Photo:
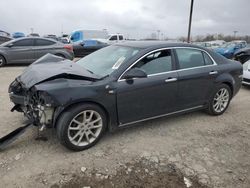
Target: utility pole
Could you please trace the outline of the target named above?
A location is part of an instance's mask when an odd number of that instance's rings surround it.
[[[190,38],[191,34],[191,29],[192,21],[193,7],[194,0],[191,0],[191,4],[190,11],[189,20],[188,33],[187,42],[190,43],[191,41],[191,36]]]
[[[160,30],[157,30],[158,36],[158,40],[160,40]]]

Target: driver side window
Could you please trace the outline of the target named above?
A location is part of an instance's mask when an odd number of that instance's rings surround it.
[[[133,68],[137,67],[145,71],[147,75],[155,74],[160,73],[167,72],[172,70],[172,63],[171,54],[171,50],[162,50],[150,54],[139,61]]]

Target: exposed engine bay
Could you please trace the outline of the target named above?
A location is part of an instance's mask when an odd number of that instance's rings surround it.
[[[15,110],[19,112],[23,112],[26,117],[36,126],[41,126],[45,125],[47,126],[51,125],[54,111],[54,109],[52,106],[52,101],[50,97],[44,92],[40,91],[36,91],[35,87],[30,88],[32,89],[27,89],[23,88],[21,83],[16,79],[14,82],[12,82],[9,88],[9,92],[10,98],[15,105],[12,110],[13,111]]]

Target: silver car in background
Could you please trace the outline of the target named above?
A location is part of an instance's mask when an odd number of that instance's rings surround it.
[[[50,39],[46,38],[34,37],[24,37],[26,38],[15,39],[7,42],[0,45],[0,67],[5,66],[3,65],[9,64],[28,63],[28,64],[32,63],[36,60],[48,53],[54,54],[67,59],[73,60],[74,56],[73,49],[72,45],[68,44],[63,44],[60,42]]]

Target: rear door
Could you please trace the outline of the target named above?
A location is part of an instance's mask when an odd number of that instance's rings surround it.
[[[198,49],[186,48],[179,48],[175,50],[177,56],[177,60],[179,68],[178,73],[178,108],[183,109],[190,108],[205,104],[210,95],[212,91],[215,79],[218,73],[218,69],[215,63],[208,54],[207,52]]]
[[[22,39],[15,42],[13,42],[13,46],[8,48],[7,54],[8,52],[9,61],[12,63],[31,63],[33,62],[35,58],[34,57],[34,48],[33,50],[34,44],[34,39],[30,38],[24,38],[26,39]]]
[[[43,56],[48,53],[50,53],[54,54],[54,50],[56,42],[54,41],[43,39],[36,38],[38,39],[33,39],[35,40],[34,53],[35,59],[37,59]]]

